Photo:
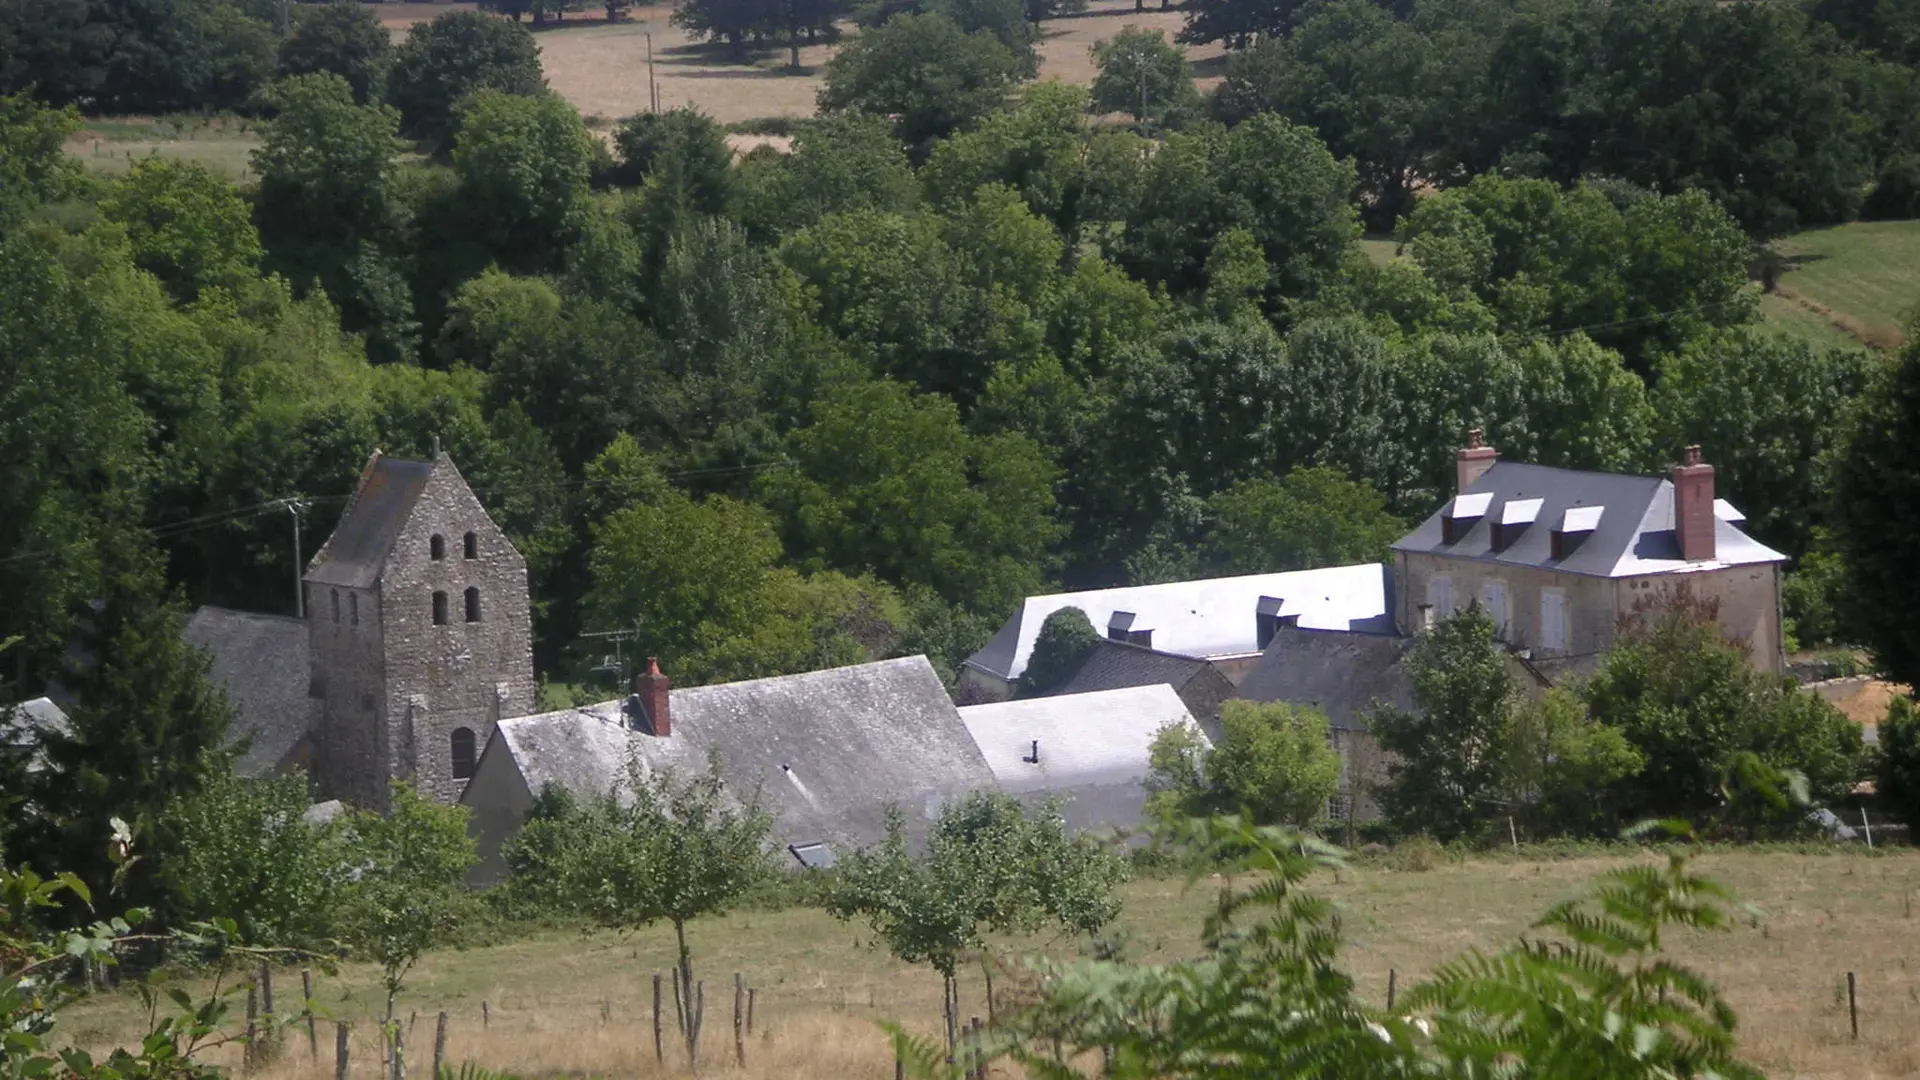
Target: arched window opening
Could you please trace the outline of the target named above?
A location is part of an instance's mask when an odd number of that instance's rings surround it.
[[[477,537],[475,533],[470,531],[465,534],[463,540],[463,548],[464,558],[470,560],[477,558]]]
[[[465,620],[470,623],[482,621],[481,602],[480,593],[477,587],[470,587],[465,590]]]
[[[451,734],[451,755],[452,777],[457,780],[463,780],[471,778],[474,772],[476,763],[476,736],[470,728],[462,727],[454,730]]]
[[[449,622],[448,609],[448,598],[446,593],[442,591],[434,591],[432,595],[432,617],[434,625],[445,625]]]
[[[337,624],[340,620],[341,612],[340,596],[338,590],[331,590],[331,613],[332,621]]]
[[[443,560],[445,556],[445,545],[444,538],[438,534],[433,534],[430,539],[430,558],[435,561]]]

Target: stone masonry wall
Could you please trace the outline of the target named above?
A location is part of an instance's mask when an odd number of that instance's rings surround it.
[[[388,556],[380,583],[384,635],[386,727],[390,751],[385,773],[414,782],[424,792],[443,802],[456,801],[465,782],[453,777],[453,735],[462,727],[472,733],[476,760],[499,719],[532,713],[536,694],[531,652],[530,606],[525,561],[495,525],[447,457],[441,458]],[[435,592],[445,593],[447,622],[437,626],[433,618]],[[478,621],[469,621],[465,592],[476,588],[479,602]],[[443,558],[432,558],[432,537],[442,537]],[[468,558],[464,537],[474,537],[474,557]]]
[[[377,592],[308,584],[306,602],[311,674],[310,695],[321,700],[320,729],[311,733],[314,793],[318,799],[338,799],[376,809],[386,806],[386,784],[381,766],[386,756],[386,732],[382,717],[384,654]]]

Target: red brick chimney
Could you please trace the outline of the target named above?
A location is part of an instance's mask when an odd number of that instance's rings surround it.
[[[1715,533],[1716,518],[1714,510],[1715,496],[1714,468],[1703,462],[1699,445],[1685,447],[1682,463],[1674,468],[1672,474],[1675,533],[1682,559],[1689,561],[1712,561],[1716,556]]]
[[[1476,428],[1468,431],[1468,445],[1456,453],[1457,493],[1464,493],[1495,464],[1498,455],[1494,449],[1484,444],[1482,429]]]
[[[656,737],[668,737],[671,732],[670,707],[670,680],[660,670],[656,657],[648,657],[648,671],[634,676],[632,683],[632,703],[636,728]]]

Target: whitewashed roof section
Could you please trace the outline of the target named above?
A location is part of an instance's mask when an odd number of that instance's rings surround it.
[[[988,644],[966,661],[967,665],[1003,679],[1015,679],[1025,672],[1039,629],[1050,614],[1068,606],[1083,609],[1097,631],[1106,629],[1116,612],[1132,613],[1132,630],[1152,630],[1152,649],[1199,658],[1259,653],[1257,612],[1262,596],[1282,599],[1281,616],[1297,615],[1301,627],[1347,630],[1367,620],[1382,618],[1387,610],[1385,570],[1381,564],[1371,563],[1309,570],[1197,580],[1030,597]]]

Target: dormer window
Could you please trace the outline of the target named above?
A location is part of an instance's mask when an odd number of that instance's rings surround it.
[[[468,560],[476,559],[478,552],[477,537],[474,532],[468,531],[463,538],[463,557]]]
[[[430,537],[430,558],[434,561],[442,561],[445,557],[445,542],[443,537],[437,533]]]
[[[1492,547],[1496,552],[1505,550],[1520,538],[1531,524],[1536,520],[1544,502],[1541,498],[1510,500],[1503,505],[1498,518],[1492,529]]]
[[[1494,495],[1490,492],[1473,494],[1461,494],[1451,500],[1442,518],[1443,543],[1451,545],[1462,540],[1487,513]]]
[[[1265,650],[1276,635],[1281,623],[1281,612],[1284,606],[1284,599],[1262,595],[1258,601],[1256,609],[1256,644],[1259,649]]]
[[[1561,521],[1551,534],[1550,557],[1556,560],[1566,558],[1576,551],[1597,529],[1603,515],[1604,507],[1598,506],[1571,506],[1563,512]]]
[[[1109,640],[1147,647],[1151,647],[1152,632],[1150,628],[1137,627],[1138,616],[1133,612],[1115,611],[1110,619],[1107,631],[1107,636]]]

